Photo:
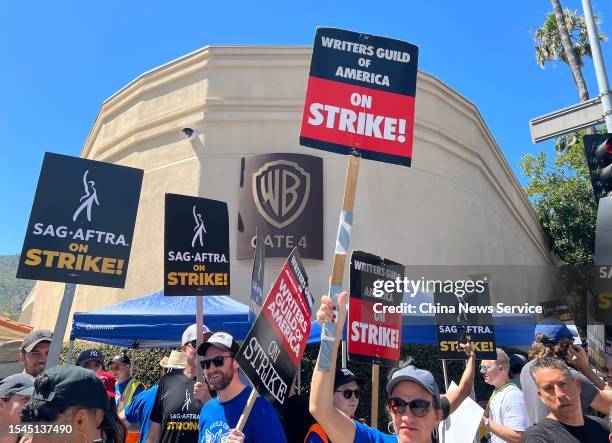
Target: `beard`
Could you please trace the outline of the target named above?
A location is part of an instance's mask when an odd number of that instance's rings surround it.
[[[214,380],[208,379],[208,382],[211,389],[217,392],[224,390],[231,382],[233,378],[234,374],[233,368],[229,368],[229,371],[221,371],[217,374],[216,372],[214,375],[219,375],[219,377],[216,377]]]

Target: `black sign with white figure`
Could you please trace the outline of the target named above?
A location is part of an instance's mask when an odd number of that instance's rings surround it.
[[[18,278],[33,279],[110,287],[124,288],[143,176],[143,170],[108,163],[51,153],[45,153],[17,273]]]
[[[221,201],[175,194],[166,194],[165,219],[165,272],[164,287],[165,295],[230,295],[229,225],[227,204]]]

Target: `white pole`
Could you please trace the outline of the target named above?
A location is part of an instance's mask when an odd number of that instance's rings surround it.
[[[602,107],[603,114],[605,121],[607,132],[612,132],[612,98],[609,86],[607,74],[598,36],[597,29],[592,10],[590,0],[582,0],[583,9],[588,33],[592,56],[594,64]]]

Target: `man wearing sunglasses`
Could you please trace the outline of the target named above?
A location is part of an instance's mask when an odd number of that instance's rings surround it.
[[[359,398],[360,390],[363,385],[363,380],[357,378],[353,372],[345,368],[336,370],[334,383],[333,406],[349,418],[353,419],[354,415],[359,404]],[[311,426],[304,441],[306,443],[329,443],[330,440],[319,423],[315,422]]]
[[[198,443],[198,420],[203,404],[209,401],[211,397],[207,389],[201,390],[197,395],[195,391],[197,358],[196,351],[197,330],[195,323],[184,330],[181,341],[181,349],[186,359],[185,369],[173,371],[163,376],[160,380],[150,417],[151,424],[147,436],[146,443]],[[203,340],[208,339],[213,333],[204,325],[203,330]]]
[[[480,366],[480,371],[486,383],[495,387],[494,391],[489,400],[482,423],[490,435],[490,443],[521,443],[528,419],[522,391],[516,385],[512,383],[509,377],[509,357],[502,349],[496,348],[497,360],[483,360]]]
[[[257,398],[242,432],[235,429],[246,404],[252,389],[241,382],[239,376],[239,366],[234,357],[240,348],[231,335],[223,332],[217,332],[198,347],[197,354],[203,357],[200,362],[206,378],[212,389],[216,391],[217,397],[211,400],[202,408],[199,419],[199,443],[217,442],[276,443],[286,443],[286,438],[276,410],[262,397]]]

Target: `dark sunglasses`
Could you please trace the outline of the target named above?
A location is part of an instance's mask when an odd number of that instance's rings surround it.
[[[394,415],[402,415],[406,412],[406,407],[408,406],[412,414],[417,417],[424,417],[428,413],[431,403],[430,401],[421,399],[415,399],[408,402],[400,398],[390,398],[388,401],[389,408]]]
[[[224,365],[224,359],[226,358],[230,358],[234,357],[230,355],[226,355],[224,356],[218,356],[211,359],[202,360],[201,359],[200,364],[203,369],[209,369],[212,363],[216,367],[220,367]]]
[[[359,399],[360,391],[359,389],[351,390],[352,389],[348,389],[344,390],[337,390],[334,392],[341,392],[343,395],[346,400],[350,399],[354,394],[356,399]]]

